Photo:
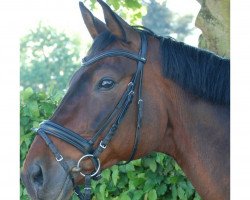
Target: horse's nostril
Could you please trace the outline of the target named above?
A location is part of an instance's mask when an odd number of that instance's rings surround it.
[[[42,169],[39,165],[35,165],[32,167],[31,174],[31,180],[34,185],[35,183],[35,187],[39,187],[43,185],[43,174]]]

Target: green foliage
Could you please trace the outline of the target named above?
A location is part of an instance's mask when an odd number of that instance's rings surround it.
[[[120,1],[114,0],[106,0],[105,2],[117,13],[130,24],[135,25],[141,24],[141,19],[144,14],[146,14],[146,7],[143,3],[143,0],[118,0]],[[94,10],[99,5],[96,0],[91,0],[89,1],[85,0],[84,3],[89,6],[91,10]]]
[[[35,136],[34,131],[33,133],[32,128],[37,128],[42,121],[49,118],[52,114],[57,106],[63,94],[60,92],[56,92],[51,86],[47,93],[42,91],[40,92],[36,92],[30,87],[29,87],[22,91],[21,90],[20,101],[20,157],[20,164],[22,168],[23,163],[29,148]],[[25,200],[29,199],[26,190],[21,183],[20,195],[20,199]]]
[[[21,86],[25,88],[27,87],[31,87],[36,90],[40,90],[41,88],[46,89],[52,85],[54,85],[57,90],[61,90],[65,89],[68,82],[72,74],[76,70],[80,63],[79,58],[80,40],[76,37],[69,38],[65,33],[59,32],[50,26],[46,26],[40,23],[37,28],[25,36],[21,38],[20,47],[20,62],[21,66],[20,73]]]

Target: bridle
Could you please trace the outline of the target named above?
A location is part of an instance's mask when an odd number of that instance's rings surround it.
[[[142,91],[143,67],[146,62],[147,46],[147,37],[144,32],[140,32],[141,40],[141,47],[138,55],[137,54],[124,50],[110,50],[102,53],[92,58],[84,58],[82,64],[83,67],[87,66],[107,57],[122,56],[137,61],[137,68],[120,100],[101,127],[89,141],[78,134],[58,124],[49,120],[43,121],[36,131],[44,140],[54,155],[56,159],[70,177],[76,194],[81,200],[86,199],[86,200],[91,198],[91,179],[97,180],[101,178],[100,173],[101,164],[99,158],[100,154],[104,151],[114,135],[132,102],[134,96],[137,83],[138,83],[138,101],[137,124],[133,148],[129,159],[126,163],[130,162],[134,158],[137,148],[140,136],[140,130],[142,122],[142,112],[143,108]],[[86,174],[79,171],[81,175],[85,177],[84,195],[80,192],[80,188],[76,185],[70,168],[57,148],[47,135],[48,134],[54,136],[72,145],[84,154],[79,160],[77,164],[77,168],[80,169],[80,163],[87,158],[91,159],[94,165],[95,169],[92,173]],[[94,145],[99,137],[113,120],[114,121],[105,135],[97,147],[94,150]]]
[[[71,178],[75,192],[80,200],[86,199],[86,200],[91,198],[91,179],[96,180],[101,178],[100,174],[101,164],[99,158],[100,154],[104,151],[115,134],[117,129],[128,110],[128,109],[132,102],[135,95],[135,89],[138,93],[137,124],[133,148],[129,160],[125,164],[133,160],[136,153],[138,144],[140,137],[140,132],[142,121],[143,100],[142,97],[142,89],[143,69],[146,62],[147,46],[147,35],[142,31],[140,31],[141,41],[141,46],[139,54],[124,50],[109,50],[91,58],[84,58],[82,64],[83,67],[87,66],[107,57],[122,56],[137,61],[137,68],[121,98],[111,113],[101,127],[89,141],[78,134],[50,120],[43,121],[36,131],[44,140],[57,160],[69,176]],[[76,185],[69,166],[57,148],[48,136],[48,134],[56,137],[72,145],[84,154],[79,160],[76,167],[79,169],[80,174],[85,177],[84,195],[80,192],[80,188]],[[83,172],[81,172],[80,163],[88,158],[92,161],[95,168],[93,172],[88,174]],[[107,132],[97,147],[94,150],[94,145],[99,137],[109,125],[111,125]],[[138,89],[136,89],[136,85]]]

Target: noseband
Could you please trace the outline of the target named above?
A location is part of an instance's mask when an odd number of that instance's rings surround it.
[[[102,177],[100,175],[101,164],[99,158],[100,154],[104,151],[114,135],[126,113],[135,95],[135,90],[137,85],[138,99],[137,124],[133,148],[129,159],[126,163],[130,162],[134,158],[137,148],[140,136],[140,131],[142,120],[142,112],[143,108],[142,91],[143,67],[146,62],[147,46],[147,38],[144,32],[140,32],[141,40],[141,46],[139,54],[123,50],[110,50],[102,53],[92,58],[87,58],[83,59],[82,66],[87,66],[107,57],[122,56],[137,61],[137,68],[120,100],[101,127],[89,141],[78,134],[64,127],[49,120],[42,122],[36,131],[44,140],[54,155],[57,160],[69,176],[71,178],[75,192],[81,200],[85,199],[87,200],[91,198],[91,179],[97,180]],[[48,134],[56,137],[72,145],[84,154],[79,160],[76,167],[81,170],[80,163],[88,158],[92,161],[95,168],[93,172],[89,174],[79,171],[81,175],[85,177],[84,195],[80,192],[80,188],[74,184],[75,182],[69,166],[57,148],[48,136]],[[99,137],[105,130],[108,126],[110,127],[97,147],[94,149],[94,145]]]

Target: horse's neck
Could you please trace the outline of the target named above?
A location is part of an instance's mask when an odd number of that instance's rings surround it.
[[[185,96],[186,99],[182,99],[176,107],[175,113],[172,118],[173,134],[173,138],[175,145],[175,152],[174,157],[193,184],[203,199],[209,199],[218,200],[229,199],[229,182],[230,162],[229,164],[230,155],[229,116],[230,112],[228,108],[212,105],[199,100],[193,100],[189,97]]]

